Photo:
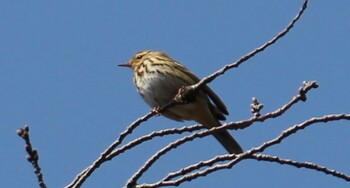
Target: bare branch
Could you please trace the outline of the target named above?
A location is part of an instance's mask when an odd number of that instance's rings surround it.
[[[87,177],[91,174],[105,161],[107,156],[111,154],[114,149],[122,142],[124,138],[132,132],[139,124],[148,119],[156,114],[155,112],[160,113],[167,108],[171,106],[183,103],[183,101],[178,99],[186,99],[186,95],[187,96],[199,89],[199,88],[215,79],[217,77],[223,74],[228,70],[232,68],[237,67],[241,64],[260,52],[261,52],[271,45],[273,44],[289,32],[294,25],[299,19],[303,13],[307,6],[307,0],[305,0],[300,10],[296,16],[288,25],[285,29],[278,34],[272,39],[260,47],[256,49],[244,56],[234,63],[227,65],[218,71],[209,76],[204,78],[198,83],[192,86],[186,87],[187,89],[181,92],[168,104],[160,108],[155,111],[154,110],[150,112],[143,117],[139,119],[128,127],[119,137],[116,141],[103,152],[99,159],[98,159],[90,166],[78,175],[74,181],[66,187],[80,187]],[[228,125],[227,127],[220,127],[220,129],[213,129],[207,132],[202,132],[198,133],[198,137],[208,136],[207,135],[213,132],[225,128],[227,128],[232,125]],[[265,119],[260,117],[252,121],[262,121],[271,117],[266,115]],[[164,153],[168,152],[165,150],[161,150],[160,153],[164,152]],[[193,139],[196,137],[190,138],[189,136],[189,140]],[[176,144],[173,146],[176,147]],[[131,180],[133,181],[133,177]]]
[[[106,158],[106,160],[110,160],[122,153],[134,147],[152,139],[156,137],[162,137],[167,135],[176,134],[182,134],[185,132],[192,132],[201,129],[205,128],[204,127],[203,125],[194,125],[192,126],[186,126],[181,128],[163,129],[165,130],[156,131],[138,138],[126,144],[115,150],[109,155]]]
[[[39,155],[37,150],[33,148],[30,139],[29,130],[29,126],[25,125],[24,127],[17,130],[17,134],[25,141],[25,148],[28,154],[27,159],[32,165],[34,167],[34,171],[36,175],[38,183],[41,188],[45,188],[47,187],[44,181],[43,175],[39,164]]]
[[[331,115],[328,115],[321,117],[316,118],[316,117],[310,119],[300,124],[298,124],[282,132],[282,134],[276,138],[270,141],[266,142],[262,145],[256,148],[254,148],[251,150],[253,153],[260,152],[264,151],[266,148],[279,143],[284,139],[289,136],[297,132],[298,131],[303,129],[313,124],[323,122],[325,123],[329,121],[344,120],[350,120],[350,114],[335,114]]]
[[[179,139],[171,143],[159,151],[150,158],[132,177],[128,180],[127,187],[136,185],[137,180],[141,177],[143,173],[147,171],[161,156],[165,154],[169,151],[179,146],[196,138],[204,137],[210,135],[214,132],[224,129],[237,127],[241,128],[250,125],[255,122],[259,121],[263,121],[269,118],[274,118],[280,115],[292,106],[303,99],[300,98],[306,98],[304,95],[313,88],[316,88],[317,84],[313,81],[309,82],[304,82],[304,87],[299,88],[299,94],[292,99],[288,104],[277,110],[272,113],[270,113],[257,117],[256,116],[248,120],[237,123],[224,124],[224,125],[218,127],[214,127],[208,130],[203,131],[196,133],[190,135]],[[303,96],[301,97],[300,91],[303,91]],[[237,161],[240,159],[238,157]]]
[[[153,112],[149,112],[149,113],[138,119],[130,125],[128,126],[126,130],[119,135],[118,139],[109,146],[93,164],[77,175],[73,182],[66,186],[67,188],[80,187],[85,181],[100,165],[106,161],[106,157],[125,139],[127,135],[131,134],[134,129],[139,126],[142,122],[146,121],[155,114]]]
[[[259,109],[259,114],[258,116],[254,114],[255,115],[251,118],[247,120],[236,122],[232,122],[222,125],[224,126],[228,129],[243,129],[251,125],[255,122],[263,122],[268,119],[275,118],[279,117],[280,116],[292,107],[292,106],[301,101],[305,101],[306,99],[306,95],[311,89],[315,89],[319,87],[319,85],[315,82],[317,81],[303,81],[303,86],[299,88],[299,90],[298,94],[291,99],[288,103],[283,106],[272,112],[267,113],[263,115],[260,114],[260,110]],[[253,104],[251,105],[254,105],[254,101]]]
[[[255,158],[256,153],[262,152],[269,147],[278,144],[283,140],[288,137],[300,130],[302,130],[309,126],[317,123],[342,120],[350,120],[350,114],[334,114],[316,118],[312,118],[294,126],[282,132],[279,136],[274,139],[267,142],[258,147],[253,148],[239,155],[231,154],[222,155],[209,160],[200,162],[182,169],[173,173],[171,173],[160,181],[153,184],[144,184],[138,185],[135,187],[142,188],[150,187],[171,186],[177,186],[186,181],[190,181],[199,177],[205,176],[213,172],[224,169],[229,169],[242,160],[251,158]],[[323,172],[343,179],[349,182],[349,176],[337,171],[328,169],[315,164],[308,163],[302,164],[291,164],[294,162],[285,161],[281,160],[281,164],[283,162],[286,164],[291,163],[288,165],[298,166],[314,170]],[[188,173],[192,171],[197,170],[204,167],[208,167],[204,170]],[[216,163],[225,161],[226,160],[231,160],[223,164],[219,164],[213,165]],[[177,178],[175,177],[179,177],[178,179],[171,181],[171,179]],[[261,161],[265,158],[261,157]],[[135,186],[135,183],[133,184],[129,184]],[[276,162],[278,162],[276,158]]]
[[[299,89],[298,95],[294,97],[291,101],[282,107],[273,112],[268,113],[261,116],[255,116],[245,121],[237,122],[233,122],[225,124],[219,127],[215,127],[207,131],[200,132],[189,136],[184,138],[184,140],[174,144],[169,150],[178,146],[186,142],[194,139],[198,137],[204,137],[209,135],[216,131],[223,129],[241,129],[245,128],[258,121],[262,122],[270,118],[275,118],[281,115],[295,104],[300,101],[304,101],[306,99],[306,95],[311,89],[319,87],[315,81],[305,82],[304,80],[304,86]],[[79,187],[94,171],[96,169],[105,162],[112,159],[112,157],[117,156],[120,152],[125,151],[120,149],[114,152],[113,151],[125,138],[127,135],[131,134],[133,130],[143,122],[146,121],[155,114],[153,111],[140,118],[129,126],[119,137],[100,157],[91,165],[82,172],[78,174],[75,180],[69,185],[66,187]],[[163,109],[172,105],[175,103],[170,103],[163,108]],[[148,139],[147,137],[141,139]],[[109,154],[114,153],[113,156]],[[166,150],[163,154],[167,153]],[[154,134],[159,134],[158,132]],[[144,168],[145,170],[149,168]],[[140,142],[140,140],[136,142]]]
[[[259,161],[263,161],[274,162],[281,164],[293,166],[299,168],[303,168],[310,169],[322,172],[326,173],[324,174],[332,175],[336,177],[340,178],[346,181],[350,181],[350,176],[335,170],[327,168],[323,166],[318,165],[314,163],[308,162],[299,162],[288,159],[283,159],[276,156],[273,156],[261,154],[255,154],[248,157]]]
[[[303,86],[299,88],[299,90],[298,95],[293,97],[292,100],[282,107],[275,111],[261,116],[258,119],[258,121],[263,121],[270,118],[275,118],[281,115],[289,109],[295,104],[300,101],[305,101],[306,99],[306,95],[311,89],[315,89],[319,87],[319,85],[315,82],[317,81],[304,81],[303,84]]]
[[[257,54],[263,51],[268,47],[275,43],[276,42],[284,36],[294,27],[295,23],[299,20],[301,16],[307,8],[308,0],[304,0],[304,2],[301,7],[298,13],[297,14],[287,26],[286,28],[279,33],[273,38],[269,41],[265,43],[261,46],[250,52],[235,62],[226,66],[212,74],[202,79],[201,81],[194,85],[189,87],[194,89],[202,86],[209,83],[215,79],[217,77],[223,74],[228,70],[234,68],[236,68],[244,62],[251,58]]]

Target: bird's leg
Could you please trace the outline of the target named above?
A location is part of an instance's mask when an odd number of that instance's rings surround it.
[[[183,87],[179,88],[177,93],[174,98],[175,101],[181,104],[184,104],[192,102],[195,100],[195,95],[196,93],[192,87],[188,86],[187,87],[185,86],[181,86]]]
[[[157,107],[155,107],[152,109],[152,113],[156,115],[156,116],[160,116],[161,115],[160,111],[160,107],[158,105]]]

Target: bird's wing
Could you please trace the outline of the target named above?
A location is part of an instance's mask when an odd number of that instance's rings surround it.
[[[225,105],[222,101],[213,90],[206,85],[202,87],[202,91],[208,95],[211,100],[219,110],[220,111],[225,114],[227,115],[229,114],[227,109]],[[192,85],[197,83],[201,80],[186,68],[180,64],[177,64],[176,69],[177,69],[182,72],[184,72],[191,80],[192,78],[193,83],[189,83],[187,84]],[[185,80],[187,80],[186,78]]]

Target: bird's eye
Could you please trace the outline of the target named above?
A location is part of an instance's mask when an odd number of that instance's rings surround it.
[[[141,54],[139,55],[138,56],[137,54],[136,59],[140,59],[144,56]]]

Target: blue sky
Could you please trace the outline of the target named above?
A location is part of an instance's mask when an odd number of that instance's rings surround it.
[[[298,11],[302,1],[145,1],[5,1],[0,1],[0,132],[2,153],[0,175],[0,187],[37,187],[32,167],[25,159],[24,143],[14,132],[25,124],[30,125],[33,144],[40,151],[40,161],[48,187],[63,187],[72,181],[76,174],[93,162],[99,155],[130,123],[150,110],[133,87],[131,71],[116,66],[129,60],[132,55],[142,49],[164,50],[199,76],[203,77],[232,62],[269,40],[285,27]],[[252,97],[257,97],[265,106],[262,113],[272,111],[289,101],[304,80],[316,80],[321,87],[310,92],[306,103],[299,103],[282,117],[252,126],[232,133],[246,150],[278,136],[284,129],[313,117],[336,113],[349,113],[349,71],[350,27],[349,0],[333,1],[311,1],[305,13],[292,31],[276,44],[239,67],[228,72],[214,81],[210,85],[226,104],[230,112],[228,121],[244,120],[251,116],[249,107]],[[246,160],[229,170],[224,170],[182,185],[182,187],[321,187],[349,187],[348,183],[323,173],[276,164]],[[350,174],[350,157],[349,122],[340,121],[326,124],[317,124],[292,136],[277,146],[269,148],[264,153],[301,161],[309,161]],[[158,138],[122,155],[98,169],[82,187],[122,187],[127,180],[153,153],[178,137],[172,136],[165,138]],[[214,139],[208,137],[183,146],[162,158],[141,179],[142,183],[152,183],[169,171],[173,171],[199,160],[203,160],[225,152]],[[160,117],[154,117],[136,130],[129,140],[156,130],[194,124],[194,122],[179,123]]]

